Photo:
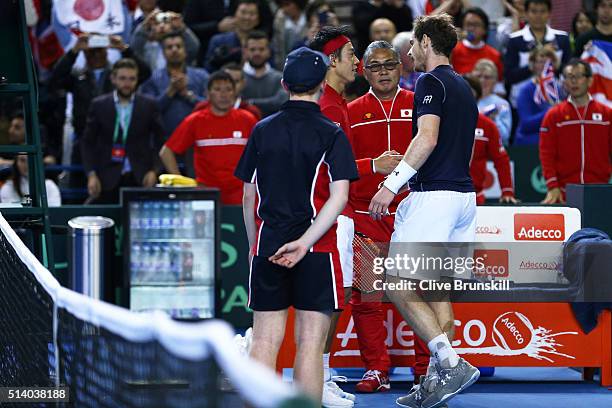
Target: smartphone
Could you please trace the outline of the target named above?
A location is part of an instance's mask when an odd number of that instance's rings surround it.
[[[109,47],[110,43],[109,37],[104,35],[91,35],[88,40],[88,47],[91,48],[105,48]]]
[[[328,12],[326,11],[322,11],[324,12],[319,12],[318,15],[319,24],[321,27],[325,26],[328,22]]]
[[[157,22],[160,23],[165,23],[169,22],[172,16],[171,13],[167,12],[159,12],[155,17]]]

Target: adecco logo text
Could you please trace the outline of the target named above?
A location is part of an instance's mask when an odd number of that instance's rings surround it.
[[[564,218],[564,214],[514,214],[514,236],[515,240],[522,241],[526,240],[531,241],[562,241],[565,239]]]
[[[490,276],[500,278],[509,276],[509,259],[508,250],[488,249],[474,249],[474,259],[481,258],[484,266],[482,269],[474,268],[474,274],[479,277],[486,276]]]

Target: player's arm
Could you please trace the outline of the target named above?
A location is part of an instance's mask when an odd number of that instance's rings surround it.
[[[408,182],[416,173],[418,169],[422,166],[433,151],[437,144],[440,122],[440,117],[433,114],[427,114],[418,118],[418,131],[416,136],[410,144],[403,158],[398,165],[387,178],[381,188],[371,200],[369,208],[370,215],[375,219],[380,219],[388,213],[388,208],[394,197]]]
[[[349,186],[349,180],[340,180],[330,183],[330,196],[316,217],[313,223],[299,239],[283,245],[269,260],[273,262],[285,267],[291,268],[300,261],[309,250],[334,224],[337,218],[343,210],[348,200]],[[246,214],[245,216],[245,225],[246,223]]]
[[[250,251],[251,254],[255,244],[257,230],[256,229],[255,217],[256,189],[256,185],[253,183],[249,183],[245,182],[243,189],[243,217],[247,235]]]

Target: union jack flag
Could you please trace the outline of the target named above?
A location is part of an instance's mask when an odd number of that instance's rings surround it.
[[[558,104],[560,98],[559,91],[555,78],[554,67],[552,62],[549,58],[545,64],[540,76],[538,85],[534,94],[534,102],[539,105],[545,103],[552,105]]]

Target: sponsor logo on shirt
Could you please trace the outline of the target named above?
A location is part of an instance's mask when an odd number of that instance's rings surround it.
[[[476,128],[475,131],[475,136],[484,136],[484,130],[481,128]]]
[[[592,115],[592,119],[595,121],[602,121],[603,119],[603,115],[600,113],[593,113]]]
[[[412,116],[412,109],[401,109],[400,114],[401,117],[404,118],[411,118]]]
[[[516,241],[563,241],[565,237],[564,218],[564,214],[514,214],[514,235]]]
[[[426,96],[425,96],[423,100],[423,104],[429,104],[432,100],[432,95],[428,95]]]
[[[341,127],[341,124],[338,122],[333,122],[339,127]]]
[[[242,131],[233,131],[233,137],[236,138],[241,138],[242,136]]]
[[[375,118],[375,114],[370,112],[364,114],[363,119],[367,120],[370,119]]]

